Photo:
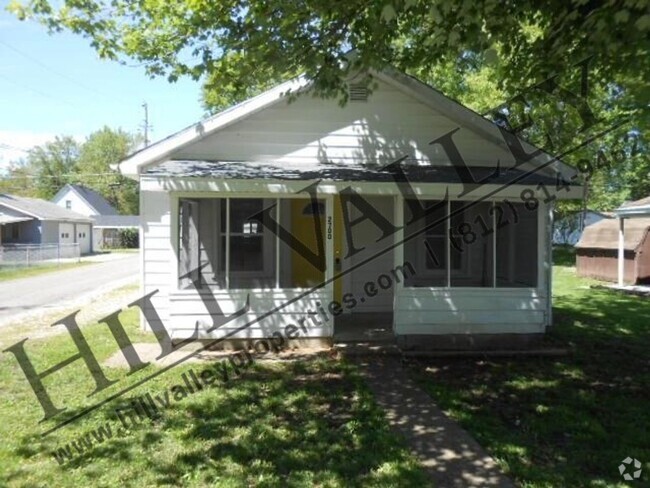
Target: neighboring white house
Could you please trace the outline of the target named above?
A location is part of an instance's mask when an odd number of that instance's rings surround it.
[[[103,215],[118,215],[117,211],[102,195],[95,191],[80,185],[66,184],[57,193],[52,199],[54,203],[69,210],[88,216]]]
[[[591,210],[585,210],[572,213],[554,221],[553,243],[559,245],[570,245],[575,246],[579,240],[585,228],[586,227],[602,220],[614,218],[614,213],[602,212]]]
[[[92,219],[70,210],[63,209],[53,203],[43,200],[4,194],[0,194],[0,245],[7,247],[26,244],[43,245],[47,244],[58,245],[67,251],[74,248],[73,244],[78,244],[80,253],[87,254],[92,252]]]
[[[303,337],[329,341],[345,323],[361,323],[369,317],[390,321],[397,343],[404,348],[456,348],[520,346],[539,339],[551,323],[551,281],[552,199],[581,197],[582,189],[572,168],[503,131],[489,121],[411,77],[389,70],[371,73],[376,84],[370,94],[363,85],[350,81],[348,104],[311,96],[309,83],[303,78],[292,80],[135,153],[119,164],[121,173],[140,180],[142,287],[151,299],[158,318],[176,340],[189,337],[197,325],[202,338],[251,340],[298,328]],[[400,167],[411,184],[396,182]],[[513,154],[534,154],[517,165]],[[429,209],[425,217],[417,212],[420,202]],[[302,93],[291,101],[286,92]]]
[[[57,205],[90,217],[94,220],[93,247],[98,250],[107,247],[117,247],[119,240],[119,231],[123,229],[139,229],[139,217],[130,215],[119,215],[118,211],[99,193],[81,185],[66,184],[57,193],[52,200]]]

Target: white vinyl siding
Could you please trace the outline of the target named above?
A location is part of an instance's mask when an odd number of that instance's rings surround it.
[[[86,216],[96,215],[97,211],[92,207],[74,191],[69,189],[68,191],[58,197],[59,198],[53,202],[61,207]],[[70,207],[66,206],[69,201]]]
[[[460,127],[457,123],[381,81],[367,102],[353,103],[341,108],[334,100],[324,100],[307,94],[290,103],[283,101],[172,154],[173,159],[197,159],[235,161],[264,161],[299,166],[306,163],[322,162],[385,165],[407,155],[415,162],[446,165],[451,164],[441,146],[429,144],[432,140]],[[453,136],[465,159],[471,166],[494,166],[498,160],[503,168],[512,165],[514,160],[508,152],[464,127]]]

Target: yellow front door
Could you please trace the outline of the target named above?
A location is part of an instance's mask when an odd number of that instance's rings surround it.
[[[294,237],[306,246],[316,255],[318,255],[318,250],[317,237],[314,231],[315,227],[315,213],[325,209],[324,203],[314,208],[310,199],[295,199],[291,201],[291,231]],[[314,286],[323,282],[325,274],[313,265],[296,250],[292,249],[291,257],[293,286],[297,287],[306,288]],[[321,219],[321,233],[323,240],[323,245],[325,248],[325,237],[324,232],[326,221],[326,217],[323,212],[320,217]]]

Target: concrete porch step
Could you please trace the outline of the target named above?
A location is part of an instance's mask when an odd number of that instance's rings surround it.
[[[334,344],[334,348],[336,351],[344,356],[363,356],[374,355],[397,356],[402,356],[402,351],[392,342],[384,341],[382,342],[368,342],[364,343],[360,342],[338,342]]]

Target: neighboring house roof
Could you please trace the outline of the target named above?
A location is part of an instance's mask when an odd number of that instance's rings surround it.
[[[66,221],[73,222],[83,222],[92,223],[92,219],[81,214],[68,210],[48,201],[39,199],[23,197],[5,194],[0,194],[0,206],[4,206],[33,218],[41,220]]]
[[[576,245],[577,248],[581,248],[608,249],[613,250],[618,249],[619,229],[619,225],[618,220],[608,219],[605,219],[588,226],[584,230],[581,239]],[[644,242],[650,229],[650,218],[637,218],[625,220],[624,236],[625,240],[624,245],[625,250],[636,251]]]
[[[259,95],[227,109],[194,125],[188,127],[131,155],[118,164],[118,168],[121,173],[133,177],[142,173],[146,167],[162,162],[172,156],[175,151],[197,142],[216,132],[286,99],[285,94],[303,92],[310,88],[311,83],[304,75],[277,86]],[[494,144],[507,149],[509,146],[497,125],[486,118],[446,96],[432,87],[414,78],[390,68],[386,68],[380,71],[370,70],[370,75],[411,96],[423,104],[442,112],[446,116],[460,124],[466,126]],[[565,179],[569,179],[578,174],[576,170],[548,154],[540,150],[531,162],[540,165],[545,164],[549,166],[548,170],[563,170]],[[538,149],[514,135],[511,136],[519,140],[527,153],[532,153]]]
[[[295,166],[264,163],[184,160],[170,160],[145,170],[144,174],[167,176],[236,178],[241,179],[261,179],[270,178],[284,180],[315,180],[324,179],[332,181],[358,181],[393,182],[394,178],[389,172],[361,165],[324,163],[310,164],[306,163]],[[494,168],[478,167],[470,167],[472,176],[486,183],[505,185],[512,182],[523,184],[539,184],[556,185],[556,179],[546,175],[528,172],[516,169],[503,170],[498,174],[494,174]],[[462,179],[455,167],[445,166],[431,166],[403,165],[403,170],[409,180],[421,182],[452,183],[474,183],[474,180]]]
[[[57,201],[68,191],[74,192],[87,203],[90,207],[94,209],[97,215],[117,215],[118,213],[116,209],[112,206],[109,203],[103,196],[94,190],[88,188],[81,185],[66,184],[63,188],[60,189],[52,200]]]
[[[639,200],[625,203],[622,206],[615,210],[615,215],[623,217],[650,216],[650,196]]]
[[[95,223],[94,228],[138,228],[140,224],[140,217],[136,215],[135,216],[129,215],[99,215],[94,217]]]

